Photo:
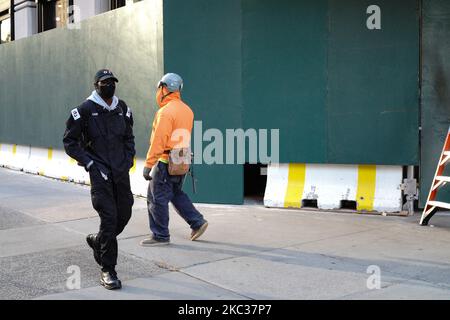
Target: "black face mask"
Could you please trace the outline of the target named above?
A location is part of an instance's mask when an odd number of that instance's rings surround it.
[[[105,100],[111,99],[114,95],[115,91],[115,84],[113,83],[111,84],[110,84],[102,86],[97,86],[96,90],[99,95]]]

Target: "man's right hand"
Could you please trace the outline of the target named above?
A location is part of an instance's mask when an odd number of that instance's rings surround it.
[[[144,166],[143,175],[144,179],[148,181],[149,181],[153,179],[150,177],[151,168],[145,167]]]

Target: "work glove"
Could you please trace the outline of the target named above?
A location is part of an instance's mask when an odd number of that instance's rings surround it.
[[[144,166],[143,175],[144,179],[148,181],[149,181],[153,179],[150,177],[151,168],[145,167]]]

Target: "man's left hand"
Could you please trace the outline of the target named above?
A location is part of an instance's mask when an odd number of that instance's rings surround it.
[[[150,178],[150,173],[152,168],[144,167],[143,174],[144,179],[148,181],[152,180],[151,176]]]

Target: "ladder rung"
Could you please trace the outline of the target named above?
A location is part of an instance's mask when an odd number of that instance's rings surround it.
[[[438,181],[437,183],[433,185],[431,191],[433,191],[437,189],[444,184],[446,183],[442,181]]]
[[[440,160],[439,166],[441,166],[447,163],[450,159],[450,151],[446,151],[442,154],[446,157],[443,159],[442,160],[441,162]]]
[[[436,176],[435,180],[447,182],[450,182],[450,177],[448,176]]]
[[[448,203],[437,201],[429,201],[427,204],[427,206],[432,206],[441,208],[450,209],[450,203]]]
[[[431,208],[426,211],[424,216],[426,217],[427,216],[436,208],[435,206],[431,206]]]

